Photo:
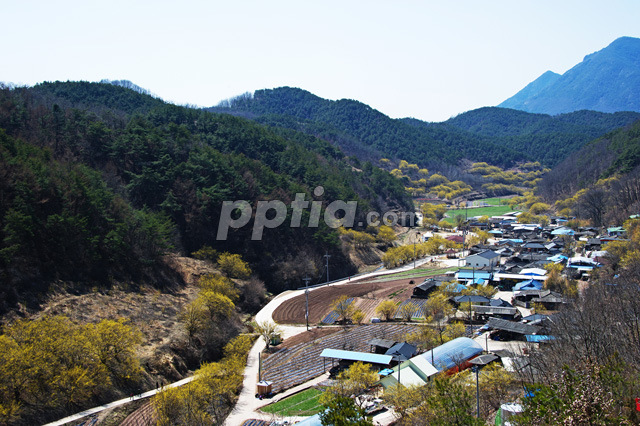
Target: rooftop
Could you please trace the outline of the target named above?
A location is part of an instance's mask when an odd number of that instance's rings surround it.
[[[387,365],[391,363],[393,357],[389,355],[374,354],[366,352],[360,352],[332,349],[324,349],[320,355],[320,357],[356,361],[360,361],[370,363]]]

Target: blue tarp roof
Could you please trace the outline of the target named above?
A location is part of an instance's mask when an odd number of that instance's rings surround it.
[[[422,354],[421,356],[431,363],[433,358],[433,366],[443,372],[455,367],[461,362],[468,360],[482,353],[483,349],[480,344],[469,338],[465,337],[459,337]]]
[[[459,270],[457,273],[457,278],[460,279],[474,279],[481,278],[486,280],[490,280],[491,278],[491,273],[489,272],[483,271],[463,270]]]
[[[550,233],[553,235],[574,235],[575,233],[572,229],[566,228],[559,228],[554,230]]]
[[[543,285],[543,283],[539,281],[535,280],[529,280],[518,283],[514,286],[513,291],[534,289],[538,290],[542,289]]]
[[[394,357],[388,355],[373,354],[366,352],[360,352],[332,349],[324,349],[320,355],[321,357],[366,362],[371,363],[388,365]]]
[[[568,260],[568,257],[560,254],[557,254],[546,259],[548,260],[557,263],[557,262],[561,262],[565,260]]]
[[[554,336],[542,335],[525,335],[527,342],[532,342],[536,343],[549,341],[554,339]]]
[[[378,374],[381,376],[386,376],[394,372],[394,370],[389,368],[381,370]]]
[[[483,285],[485,284],[485,280],[481,278],[476,278],[473,282],[473,284],[479,285]]]
[[[310,417],[297,423],[296,425],[299,426],[322,426],[322,424],[320,418],[320,414],[316,414],[316,415]]]

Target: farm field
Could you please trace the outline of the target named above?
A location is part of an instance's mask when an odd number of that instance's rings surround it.
[[[381,301],[389,299],[393,294],[393,300],[399,302],[406,300],[411,296],[412,288],[415,284],[410,284],[411,279],[406,278],[385,282],[366,282],[359,284],[351,284],[335,286],[328,286],[309,292],[309,324],[318,324],[331,313],[331,305],[332,301],[342,296],[354,299],[355,306],[362,308],[365,315],[364,321],[368,322],[370,318],[375,316],[375,308]],[[274,321],[281,324],[305,324],[305,295],[302,294],[284,302],[274,311],[273,316]]]
[[[509,199],[511,197],[494,197],[490,198],[487,198],[479,200],[476,200],[481,203],[483,202],[486,203],[490,205],[497,206],[501,205],[501,202]]]
[[[450,223],[454,223],[454,217],[457,215],[461,215],[465,216],[465,213],[468,217],[481,216],[490,216],[502,215],[511,211],[513,211],[507,204],[502,206],[494,206],[473,208],[463,209],[453,209],[446,212],[447,216],[443,219]]]
[[[427,277],[444,274],[458,268],[454,267],[439,268],[436,263],[432,266],[419,268],[390,275],[367,279],[360,281],[355,281],[350,284],[326,286],[309,292],[309,324],[329,324],[333,321],[326,322],[327,318],[332,317],[331,303],[342,296],[353,299],[351,302],[355,308],[362,310],[365,316],[363,322],[369,322],[372,317],[377,317],[375,310],[379,303],[385,300],[392,300],[399,305],[411,297],[414,286],[419,284]],[[283,324],[305,324],[305,295],[301,294],[282,303],[273,313],[273,318],[275,322]]]
[[[273,391],[277,392],[305,382],[319,376],[332,367],[332,361],[321,358],[320,354],[325,348],[366,352],[370,352],[370,346],[366,343],[373,338],[391,339],[404,342],[406,334],[412,332],[419,326],[412,324],[381,323],[358,326],[340,327],[322,327],[336,330],[333,333],[319,338],[314,338],[314,333],[306,332],[296,336],[297,340],[294,342],[288,339],[277,347],[277,351],[264,357],[262,363],[262,380],[273,381],[272,387]]]

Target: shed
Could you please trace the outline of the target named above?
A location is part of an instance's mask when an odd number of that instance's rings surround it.
[[[267,395],[271,393],[272,391],[272,386],[273,382],[269,381],[263,380],[257,383],[257,393],[260,395]]]
[[[388,355],[373,354],[368,352],[360,352],[343,350],[333,349],[324,349],[320,355],[323,358],[330,358],[332,361],[332,365],[334,359],[350,361],[359,361],[367,363],[388,366],[391,362],[393,358],[392,356]]]
[[[438,281],[431,279],[429,279],[414,287],[412,297],[415,298],[428,298],[431,293],[436,290],[438,286]]]
[[[366,343],[371,347],[370,351],[376,353],[384,354],[388,350],[396,344],[395,340],[384,339],[378,338],[373,338]]]

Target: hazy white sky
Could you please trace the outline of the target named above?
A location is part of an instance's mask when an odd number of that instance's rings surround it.
[[[0,81],[31,85],[43,81],[127,79],[170,102],[211,106],[226,98],[257,89],[285,86],[300,87],[326,99],[355,98],[392,117],[414,117],[429,121],[441,121],[468,110],[501,103],[548,69],[561,74],[582,60],[585,55],[601,49],[620,36],[640,37],[640,0],[526,0],[445,0],[437,1],[370,0],[310,1],[304,0],[148,1],[2,0],[0,34],[1,52]]]

